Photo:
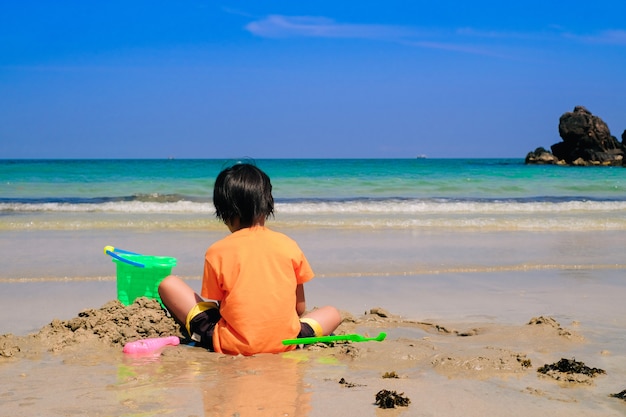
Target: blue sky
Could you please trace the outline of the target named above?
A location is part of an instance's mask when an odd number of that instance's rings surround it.
[[[603,119],[618,139],[626,127],[626,8],[624,0],[587,2],[578,0],[478,1],[321,1],[301,2],[273,1],[5,1],[0,4],[0,158],[331,158],[464,157],[524,157],[528,151],[558,143],[558,118],[580,104]]]

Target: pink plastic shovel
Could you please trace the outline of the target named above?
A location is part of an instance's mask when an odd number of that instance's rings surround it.
[[[129,354],[140,354],[149,353],[154,351],[165,346],[175,346],[180,344],[180,339],[176,336],[168,336],[170,337],[151,338],[143,339],[127,343],[123,348],[123,352]]]

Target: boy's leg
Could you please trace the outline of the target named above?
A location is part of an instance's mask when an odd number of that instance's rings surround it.
[[[213,350],[212,338],[214,328],[220,317],[218,305],[214,302],[210,301],[205,301],[188,286],[183,280],[176,276],[168,276],[160,284],[158,290],[163,303],[174,318],[187,332],[190,338],[198,343],[198,345]]]
[[[321,327],[323,335],[330,335],[340,324],[342,320],[339,311],[335,307],[331,306],[327,306],[318,308],[302,316],[302,318],[306,318],[314,320]]]
[[[170,275],[159,284],[158,291],[162,301],[170,313],[178,322],[184,326],[186,322],[188,314],[196,304],[203,301],[201,297],[179,277]]]

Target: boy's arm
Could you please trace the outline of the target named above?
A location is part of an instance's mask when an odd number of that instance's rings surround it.
[[[209,262],[205,257],[203,277],[201,287],[201,292],[200,294],[203,298],[217,301],[221,303],[223,299],[223,295],[218,284],[217,275],[215,271]]]
[[[296,311],[298,315],[298,316],[302,316],[306,310],[306,303],[304,289],[304,285],[302,284],[298,284],[296,288]]]

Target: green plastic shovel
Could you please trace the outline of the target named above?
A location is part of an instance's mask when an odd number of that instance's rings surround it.
[[[283,340],[282,343],[284,345],[303,344],[310,344],[320,342],[348,341],[358,342],[373,341],[382,341],[386,338],[386,333],[382,332],[375,337],[370,338],[357,334],[333,335],[328,336],[312,337],[289,339]]]

